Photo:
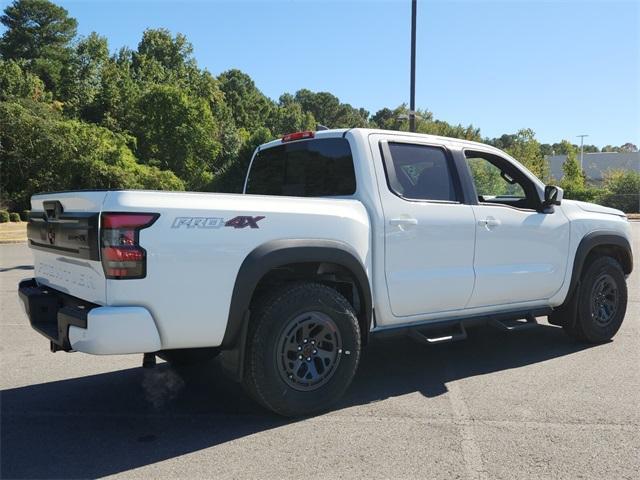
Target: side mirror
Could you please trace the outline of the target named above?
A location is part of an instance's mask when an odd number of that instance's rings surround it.
[[[544,201],[543,206],[546,207],[554,205],[560,205],[563,197],[563,189],[557,186],[551,185],[546,185],[544,192]]]

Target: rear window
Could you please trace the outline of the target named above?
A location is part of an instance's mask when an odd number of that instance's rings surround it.
[[[310,197],[325,196],[347,196],[355,193],[356,185],[352,154],[348,141],[343,138],[328,138],[303,141],[278,146],[259,151],[253,161],[247,182],[246,193],[251,194]]]

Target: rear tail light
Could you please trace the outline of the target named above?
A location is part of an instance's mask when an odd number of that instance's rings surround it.
[[[152,225],[160,214],[148,213],[103,213],[101,217],[101,256],[103,268],[107,279],[137,279],[146,277],[146,252],[139,244],[139,231]]]
[[[281,140],[283,141],[281,142],[287,142],[304,139],[313,138],[314,138],[315,134],[313,131],[303,131],[301,132],[297,132],[288,134],[283,136]]]

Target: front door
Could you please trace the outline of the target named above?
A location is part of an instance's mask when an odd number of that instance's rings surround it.
[[[569,222],[560,208],[551,213],[538,212],[540,200],[534,184],[508,159],[489,153],[466,151],[465,155],[473,178],[478,196],[478,205],[473,206],[476,219],[476,240],[474,266],[476,277],[476,283],[468,308],[524,302],[542,301],[551,297],[561,288],[567,266],[569,243]]]

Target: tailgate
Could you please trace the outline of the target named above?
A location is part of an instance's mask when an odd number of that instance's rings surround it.
[[[31,198],[32,209],[27,230],[28,241],[34,255],[34,266],[36,282],[93,303],[104,304],[106,299],[106,281],[100,260],[99,245],[99,217],[107,192],[88,191],[86,192],[68,192],[36,195]]]

